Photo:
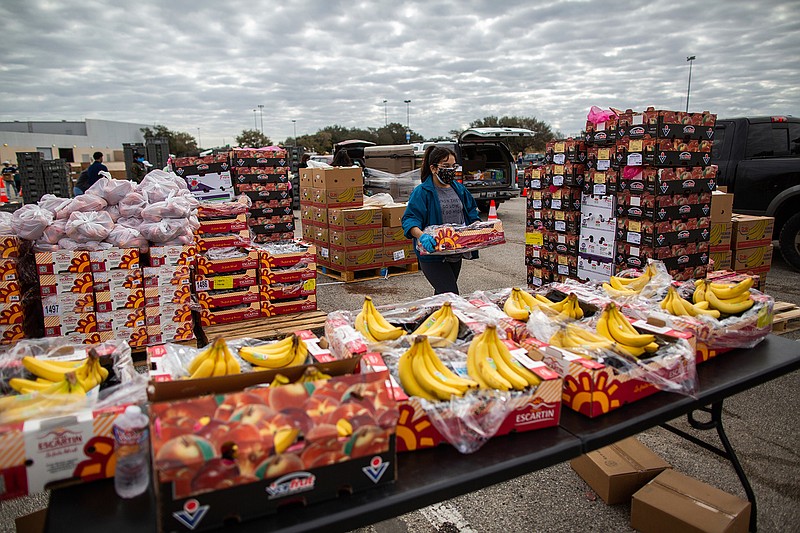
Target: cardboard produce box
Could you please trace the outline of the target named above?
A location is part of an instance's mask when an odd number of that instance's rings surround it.
[[[378,207],[363,206],[358,208],[329,208],[327,222],[329,226],[336,229],[345,230],[375,228],[380,228],[382,224],[382,208]]]
[[[731,222],[733,206],[734,195],[730,193],[725,193],[718,191],[713,191],[711,199],[711,219],[712,223],[726,223]]]
[[[721,252],[730,250],[732,233],[732,222],[713,222],[712,220],[710,228],[710,234],[709,243],[711,252]]]
[[[312,169],[313,174],[312,181],[312,187],[316,189],[329,190],[335,190],[348,189],[353,187],[362,188],[364,184],[362,171],[360,167],[337,167],[329,169]]]
[[[733,270],[738,271],[745,271],[749,270],[758,271],[769,270],[773,254],[773,244],[766,246],[762,246],[750,248],[736,249],[733,252]]]
[[[713,262],[713,271],[722,270],[730,270],[732,266],[732,252],[729,250],[725,251],[714,251],[710,252],[710,257]]]
[[[397,203],[386,205],[381,207],[382,219],[382,223],[383,227],[391,228],[400,227],[402,226],[402,218],[408,203]]]
[[[679,531],[726,533],[743,533],[748,531],[751,508],[750,502],[706,484],[702,482],[669,469],[663,472],[633,495],[631,510],[631,527],[643,533],[655,533]]]
[[[570,465],[608,505],[629,502],[634,493],[670,466],[664,460],[638,441],[634,436],[571,460]]]
[[[365,249],[374,247],[383,243],[383,232],[380,227],[364,228],[357,228],[335,229],[332,225],[329,229],[329,234],[330,244],[334,247],[344,248],[350,250]]]
[[[732,226],[731,248],[735,250],[770,245],[773,239],[774,217],[767,217],[738,214],[734,214],[732,218],[733,228]]]

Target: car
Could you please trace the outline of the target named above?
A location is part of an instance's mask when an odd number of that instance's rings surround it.
[[[310,160],[313,161],[323,163],[330,165],[333,160],[334,155],[320,154],[315,154],[310,156]]]
[[[522,162],[517,162],[517,168],[518,172],[523,172],[526,167],[533,166],[537,167],[545,164],[545,158],[544,154],[538,153],[531,153],[529,154],[524,154],[522,158]]]

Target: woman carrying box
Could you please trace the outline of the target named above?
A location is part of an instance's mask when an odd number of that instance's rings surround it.
[[[430,225],[453,224],[467,225],[480,220],[476,203],[473,197],[461,183],[455,181],[456,163],[455,153],[448,148],[433,145],[426,149],[420,169],[421,184],[417,185],[411,194],[402,221],[402,226],[406,237],[414,239],[414,248],[421,270],[437,294],[448,292],[459,294],[457,282],[461,267],[462,258],[473,259],[478,257],[477,251],[445,255],[420,255],[416,241],[429,253],[436,251],[436,238],[422,231]]]

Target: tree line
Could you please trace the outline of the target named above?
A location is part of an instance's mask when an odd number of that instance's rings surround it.
[[[378,128],[349,128],[339,125],[326,126],[315,133],[286,138],[280,145],[302,147],[305,151],[323,154],[331,153],[335,144],[345,140],[358,139],[373,142],[378,145],[406,144],[406,127],[399,123],[391,123]],[[534,137],[516,137],[506,141],[513,153],[524,152],[543,152],[548,141],[562,137],[559,131],[553,131],[549,124],[534,117],[514,116],[488,116],[470,123],[469,127],[514,127],[528,129],[534,132]],[[151,128],[141,128],[145,138],[154,137],[164,137],[168,139],[171,152],[179,157],[197,155],[200,151],[195,137],[188,133],[173,131],[160,124]],[[235,138],[236,146],[245,146],[257,148],[273,145],[272,140],[257,129],[245,129]],[[447,137],[425,139],[420,133],[410,130],[410,142],[447,140]],[[451,139],[457,138],[462,132],[458,130],[450,130]]]

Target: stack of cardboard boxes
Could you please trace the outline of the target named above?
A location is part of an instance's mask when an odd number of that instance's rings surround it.
[[[616,232],[616,221],[614,203],[619,172],[614,135],[602,135],[604,129],[596,128],[595,134],[587,137],[587,173],[584,181],[581,208],[578,268],[577,277],[581,280],[606,281],[614,272]]]
[[[616,158],[621,169],[617,186],[617,226],[616,263],[617,269],[640,268],[651,258],[663,261],[673,278],[679,280],[704,277],[708,266],[710,230],[711,192],[715,187],[716,167],[710,166],[710,154],[716,116],[709,113],[686,113],[649,109],[641,114],[629,110],[621,114],[616,129]]]
[[[715,190],[712,194],[711,202],[710,245],[710,271],[732,270],[732,254],[731,250],[733,194]]]
[[[204,201],[223,201],[230,200],[233,192],[229,159],[229,155],[224,153],[200,157],[184,157],[175,159],[171,164],[174,172],[185,179],[188,187],[195,197]]]
[[[97,330],[102,340],[113,338],[127,341],[131,346],[144,346],[149,342],[146,324],[145,291],[143,271],[140,265],[140,256],[139,249],[113,249],[99,252],[90,252],[94,289],[95,307],[97,319]]]
[[[19,276],[17,270],[17,259],[19,255],[19,241],[17,237],[11,236],[0,236],[0,345],[11,344],[24,337],[23,328],[23,312],[21,300],[21,292]]]
[[[248,225],[254,234],[254,242],[261,243],[294,239],[294,224],[292,208],[292,185],[289,176],[289,164],[286,149],[270,147],[259,149],[234,149],[231,153],[232,177],[235,193],[247,195],[253,203]]]
[[[382,221],[384,265],[406,267],[417,263],[416,255],[413,248],[413,241],[405,236],[402,226],[402,220],[406,207],[406,202],[381,206],[381,215]]]
[[[159,344],[165,342],[190,340],[194,338],[193,328],[194,324],[191,309],[191,272],[197,249],[193,244],[183,246],[162,246],[150,248],[150,266],[144,268],[145,306],[145,315],[147,330],[148,344]]]
[[[317,310],[316,290],[316,246],[307,243],[297,242],[275,243],[259,246],[260,316],[266,317]]]
[[[774,218],[762,216],[753,216],[738,214],[734,214],[732,218],[731,246],[732,258],[732,269],[739,273],[753,274],[758,276],[757,288],[761,291],[765,290],[766,278],[771,266],[773,247],[772,243],[774,227]]]

